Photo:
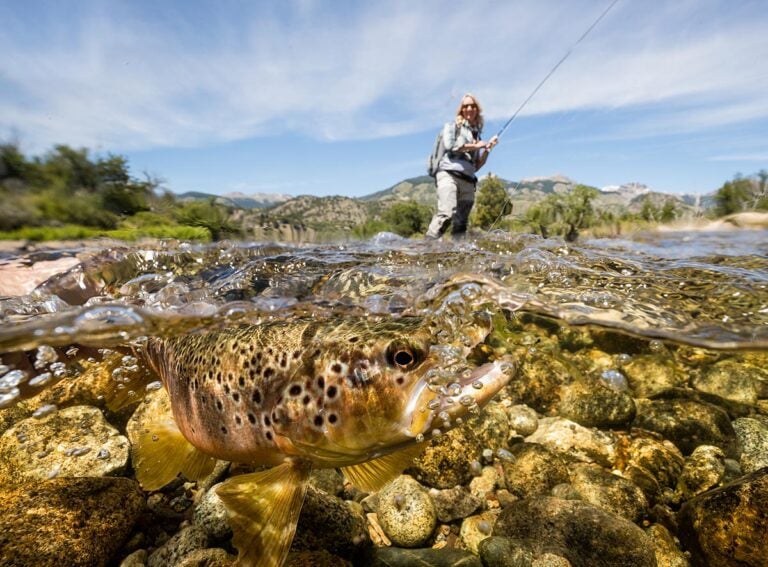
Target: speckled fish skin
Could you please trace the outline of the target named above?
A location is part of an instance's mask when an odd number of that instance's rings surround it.
[[[321,467],[340,467],[367,461],[412,443],[416,437],[440,426],[435,417],[440,411],[454,419],[468,409],[427,388],[425,373],[439,363],[429,349],[435,342],[433,329],[420,317],[404,317],[374,322],[364,318],[345,318],[321,322],[310,320],[276,322],[162,340],[153,339],[148,346],[149,357],[160,374],[169,393],[177,425],[187,440],[205,453],[224,460],[276,466],[290,456],[299,457]],[[487,364],[463,379],[461,396],[470,396],[481,406],[509,380],[509,372],[497,363]],[[489,332],[489,324],[483,323],[465,331],[471,342],[465,350],[482,341]]]

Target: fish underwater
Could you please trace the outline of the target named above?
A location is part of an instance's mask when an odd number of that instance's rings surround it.
[[[465,415],[481,407],[509,382],[516,369],[509,359],[495,355],[487,340],[494,330],[490,313],[479,311],[454,334],[442,332],[433,321],[416,315],[391,318],[341,317],[277,321],[175,337],[149,339],[141,354],[161,378],[169,396],[173,415],[154,417],[133,447],[136,476],[145,490],[157,490],[181,474],[192,479],[202,479],[212,472],[216,459],[272,468],[231,477],[216,490],[227,510],[240,566],[274,566],[283,564],[292,541],[312,468],[340,468],[347,480],[365,491],[375,491],[401,473],[420,452],[426,440],[460,423]]]

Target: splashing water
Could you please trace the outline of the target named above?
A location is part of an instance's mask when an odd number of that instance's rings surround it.
[[[533,316],[658,340],[660,345],[671,343],[721,350],[765,350],[768,345],[768,265],[765,233],[728,233],[654,238],[646,235],[640,241],[602,240],[572,244],[525,235],[508,235],[496,232],[475,241],[449,244],[380,237],[367,242],[317,246],[235,243],[196,245],[174,242],[106,250],[87,248],[66,252],[79,260],[61,273],[49,277],[27,295],[0,297],[0,408],[12,404],[26,388],[38,388],[78,373],[69,362],[81,347],[105,349],[128,343],[138,346],[149,336],[166,336],[240,324],[310,315],[320,318],[343,314],[395,317],[411,314],[426,316],[441,339],[442,370],[432,376],[433,387],[446,389],[445,398],[453,396],[444,380],[467,363],[461,345],[473,343],[466,333],[481,316],[490,319],[501,310],[519,317]],[[35,266],[31,257],[18,256],[0,261],[0,291],[18,263]],[[122,359],[112,371],[116,381],[129,383],[131,375],[140,370],[130,357]],[[620,369],[608,368],[601,377],[612,388],[627,388]],[[535,339],[518,337],[519,344],[530,343],[530,352],[535,352]],[[738,243],[729,247],[729,237]]]

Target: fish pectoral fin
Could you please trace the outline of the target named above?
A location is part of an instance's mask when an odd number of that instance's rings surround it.
[[[347,480],[359,488],[368,492],[373,492],[377,491],[400,474],[423,451],[424,443],[418,443],[396,452],[362,463],[342,468],[342,472]]]
[[[232,543],[238,550],[238,565],[253,567],[272,567],[282,565],[294,536],[302,503],[307,489],[311,465],[306,461],[290,460],[266,471],[241,475],[229,479],[217,489],[217,493],[227,509],[230,525],[233,531]]]
[[[215,465],[215,459],[201,452],[188,441],[179,430],[171,417],[164,420],[150,423],[139,435],[136,444],[132,447],[133,463],[137,478],[145,491],[158,490],[176,478],[180,472],[190,479],[199,480],[211,473]]]

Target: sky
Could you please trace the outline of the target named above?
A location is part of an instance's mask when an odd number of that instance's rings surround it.
[[[437,131],[453,117],[463,93],[474,92],[484,109],[486,140],[501,128],[563,57],[567,57],[511,122],[483,170],[509,180],[556,175],[598,187],[636,182],[667,193],[708,193],[739,174],[750,175],[768,167],[768,2],[764,0],[618,0],[586,37],[580,39],[613,0],[475,0],[471,2],[312,0],[102,0],[0,0],[0,143],[16,143],[27,156],[42,156],[58,144],[89,149],[92,156],[125,155],[133,177],[151,176],[172,192],[365,196],[424,173]]]

